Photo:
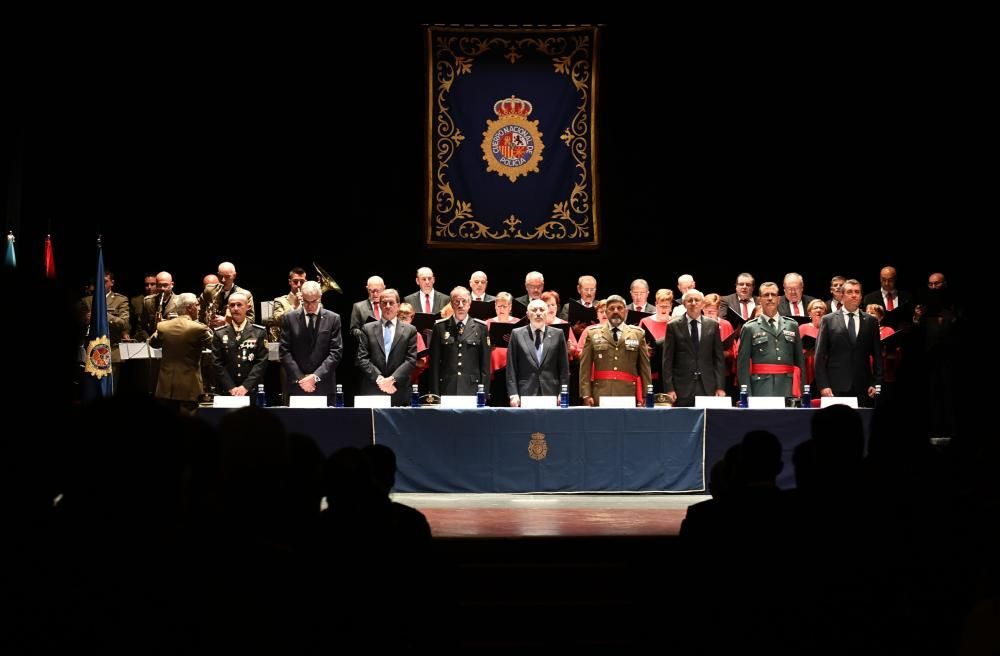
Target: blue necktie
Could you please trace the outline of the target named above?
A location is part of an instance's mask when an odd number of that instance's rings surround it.
[[[387,320],[384,326],[384,350],[387,357],[391,349],[392,337],[392,325],[391,321]]]
[[[855,322],[854,317],[854,313],[848,313],[848,331],[851,343],[853,344],[856,340],[857,335]]]

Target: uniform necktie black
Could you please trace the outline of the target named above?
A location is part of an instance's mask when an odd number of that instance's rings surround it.
[[[535,347],[536,349],[540,346],[542,337],[542,330],[540,329],[536,329],[535,334]]]
[[[619,329],[616,327],[612,329],[613,341],[617,344],[619,337]]]
[[[314,335],[316,331],[316,315],[310,312],[307,316],[307,326]]]
[[[464,322],[459,322],[457,325],[457,334],[459,335],[463,335],[464,331]]]

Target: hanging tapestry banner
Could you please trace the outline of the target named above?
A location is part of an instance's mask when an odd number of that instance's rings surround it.
[[[593,248],[599,245],[595,102],[597,78],[599,28],[595,26],[554,28],[488,28],[431,26],[426,33],[428,100],[425,238],[427,245],[449,247],[515,248]]]

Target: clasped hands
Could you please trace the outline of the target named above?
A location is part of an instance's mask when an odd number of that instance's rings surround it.
[[[395,378],[391,377],[385,377],[381,375],[377,377],[376,382],[380,390],[385,393],[392,395],[397,391]]]

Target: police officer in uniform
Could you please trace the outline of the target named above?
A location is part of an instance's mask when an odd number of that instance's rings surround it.
[[[244,294],[237,292],[229,295],[228,308],[232,321],[215,330],[212,344],[215,375],[218,393],[225,395],[245,396],[263,381],[268,362],[266,340],[266,330],[263,326],[252,324],[247,316],[248,300]]]
[[[626,303],[624,298],[618,295],[610,295],[607,300],[607,324],[589,326],[580,359],[580,394],[584,405],[597,406],[602,396],[635,396],[638,404],[642,402],[646,388],[652,382],[649,357],[645,346],[644,331],[638,327],[623,324],[626,314]]]
[[[741,332],[737,363],[738,383],[748,385],[749,394],[755,396],[800,396],[801,384],[805,380],[804,355],[798,325],[793,319],[778,316],[778,285],[772,282],[764,282],[759,288],[762,311],[760,316],[745,323]]]
[[[487,332],[485,322],[468,317],[472,293],[467,289],[460,286],[453,289],[450,296],[451,305],[454,310],[454,315],[435,324],[431,337],[430,352],[430,393],[437,395],[475,395],[479,385],[484,385],[488,392],[490,369],[490,348],[487,342]]]

